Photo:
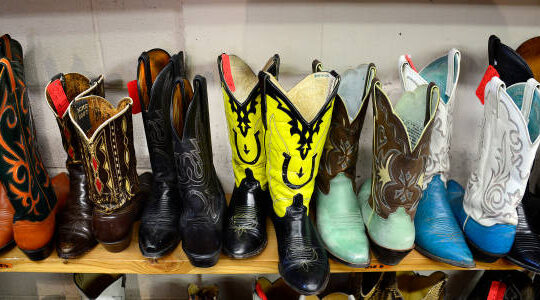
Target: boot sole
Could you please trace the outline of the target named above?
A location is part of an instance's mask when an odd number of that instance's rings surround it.
[[[20,249],[30,260],[35,261],[40,261],[46,259],[52,252],[54,247],[53,246],[53,239],[51,239],[44,247],[34,250],[25,250],[20,248]]]
[[[170,253],[175,250],[178,246],[180,242],[180,238],[171,245],[172,246],[166,247],[166,248],[156,252],[150,252],[146,251],[142,248],[140,242],[139,244],[139,248],[142,254],[145,258],[152,259],[157,259],[162,257]]]
[[[130,245],[132,237],[132,229],[131,229],[128,235],[121,240],[113,242],[109,242],[97,241],[109,252],[114,252],[112,253],[120,252],[127,248]]]
[[[267,246],[268,242],[267,238],[265,241],[260,247],[255,250],[245,254],[239,255],[232,254],[232,253],[228,251],[224,246],[223,250],[223,253],[227,256],[234,259],[244,259],[256,256],[263,252]]]
[[[0,252],[2,252],[7,251],[11,249],[15,246],[15,242],[16,241],[12,240],[11,241],[4,245],[5,246],[0,247]]]
[[[482,250],[466,237],[466,241],[472,253],[476,260],[483,262],[492,263],[503,257],[507,255],[507,253],[503,254],[495,254],[486,252]]]
[[[372,249],[376,257],[380,263],[391,266],[399,264],[413,249],[412,248],[405,250],[396,250],[388,249],[379,245],[372,239],[368,232],[368,237],[370,241],[370,245],[372,245]]]
[[[315,295],[320,293],[325,290],[329,282],[330,276],[330,272],[328,272],[326,276],[325,281],[319,290],[315,291],[306,291],[299,289],[296,287],[290,284],[285,278],[282,273],[282,269],[280,264],[278,262],[278,268],[279,274],[283,279],[284,282],[292,289],[296,292],[300,294],[308,296],[311,295]]]
[[[188,258],[190,262],[194,267],[205,268],[213,267],[217,262],[221,253],[221,248],[217,251],[209,255],[196,255],[188,253],[183,247],[184,252]]]
[[[506,259],[508,260],[512,263],[527,270],[537,273],[540,273],[540,268],[535,267],[517,260],[511,257],[512,256],[507,256]]]
[[[433,260],[445,263],[450,265],[459,267],[464,268],[473,268],[477,265],[475,263],[471,264],[466,264],[458,262],[458,261],[447,259],[434,255],[415,244],[415,248],[418,252],[427,257]]]

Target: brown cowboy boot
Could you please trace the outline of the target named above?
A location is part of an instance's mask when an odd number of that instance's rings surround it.
[[[52,241],[55,225],[55,215],[57,208],[57,200],[49,177],[38,151],[35,131],[31,109],[24,79],[22,61],[22,49],[19,44],[7,36],[3,36],[1,40],[0,67],[0,179],[6,190],[10,203],[14,210],[13,223],[14,239],[20,249],[32,260],[40,260],[46,258],[52,250]],[[8,41],[11,46],[7,45]]]
[[[98,96],[86,96],[73,101],[68,109],[70,118],[76,130],[81,141],[82,159],[86,175],[88,179],[88,189],[89,197],[94,206],[92,231],[96,239],[110,252],[120,252],[130,244],[132,227],[139,213],[141,200],[145,195],[140,191],[139,180],[136,170],[136,160],[133,142],[132,109],[133,102],[130,97],[122,99],[116,108],[103,98]]]
[[[85,76],[77,73],[57,74],[47,86],[45,92],[47,103],[56,118],[60,131],[64,148],[67,154],[66,167],[69,173],[71,194],[67,202],[66,207],[59,216],[56,249],[59,257],[67,259],[77,257],[92,249],[97,243],[92,233],[92,214],[93,208],[88,196],[87,180],[83,165],[80,142],[76,131],[68,116],[67,108],[74,99],[87,95],[93,95],[104,96],[103,75],[92,81]]]

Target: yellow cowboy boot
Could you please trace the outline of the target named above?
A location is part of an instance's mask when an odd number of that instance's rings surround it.
[[[263,111],[265,128],[265,145],[267,157],[266,171],[270,193],[273,203],[272,217],[277,236],[280,274],[289,285],[303,294],[316,294],[325,288],[329,277],[329,265],[327,255],[320,238],[308,216],[308,207],[313,194],[320,160],[332,117],[334,101],[340,81],[339,75],[333,72],[318,72],[309,75],[289,91],[283,89],[275,77],[266,72],[261,72],[259,76],[262,86]]]
[[[218,58],[218,67],[222,88],[225,112],[229,131],[229,138],[232,150],[232,161],[235,178],[235,185],[227,211],[223,244],[223,252],[227,255],[234,258],[245,258],[257,255],[263,251],[267,244],[266,221],[268,206],[270,201],[267,187],[266,170],[266,155],[264,150],[263,139],[264,132],[262,121],[260,87],[258,78],[251,68],[238,57],[234,55],[221,54]],[[274,55],[262,69],[266,71],[277,77],[279,65],[279,55]]]

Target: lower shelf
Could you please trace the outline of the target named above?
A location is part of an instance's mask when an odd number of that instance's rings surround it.
[[[136,224],[131,245],[121,253],[109,253],[103,247],[99,245],[91,251],[78,259],[65,260],[59,258],[54,252],[48,259],[38,262],[31,261],[16,247],[0,256],[0,272],[41,272],[64,273],[129,273],[152,274],[247,274],[254,273],[265,274],[278,273],[278,266],[277,243],[274,228],[268,221],[268,246],[261,254],[253,258],[241,260],[236,260],[222,255],[217,265],[211,268],[197,268],[192,266],[180,246],[170,254],[156,261],[148,260],[141,255],[138,245],[138,224]],[[413,250],[398,266],[389,266],[381,264],[372,256],[371,265],[367,268],[352,268],[330,260],[332,273],[350,272],[391,271],[420,270],[468,270],[434,261]],[[477,263],[475,270],[501,270],[522,269],[501,258],[496,263]]]

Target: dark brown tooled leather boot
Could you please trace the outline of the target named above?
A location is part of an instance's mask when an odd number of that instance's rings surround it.
[[[77,132],[81,142],[82,161],[88,181],[88,195],[94,206],[92,231],[96,239],[110,252],[119,252],[126,248],[131,240],[132,225],[138,216],[141,199],[145,196],[140,192],[139,181],[136,170],[136,160],[133,142],[132,109],[133,102],[130,97],[122,99],[116,108],[103,98],[98,96],[86,96],[73,101],[68,109],[70,118]]]
[[[69,119],[67,109],[69,105],[75,98],[90,95],[104,96],[103,75],[92,81],[85,76],[77,73],[55,75],[47,86],[45,92],[47,103],[53,112],[59,126],[63,145],[67,154],[66,167],[69,173],[70,191],[70,196],[67,201],[65,209],[59,214],[56,244],[58,256],[65,259],[77,257],[92,249],[97,243],[92,233],[92,205],[88,197],[87,189],[87,180],[81,157],[80,141],[76,131]]]

